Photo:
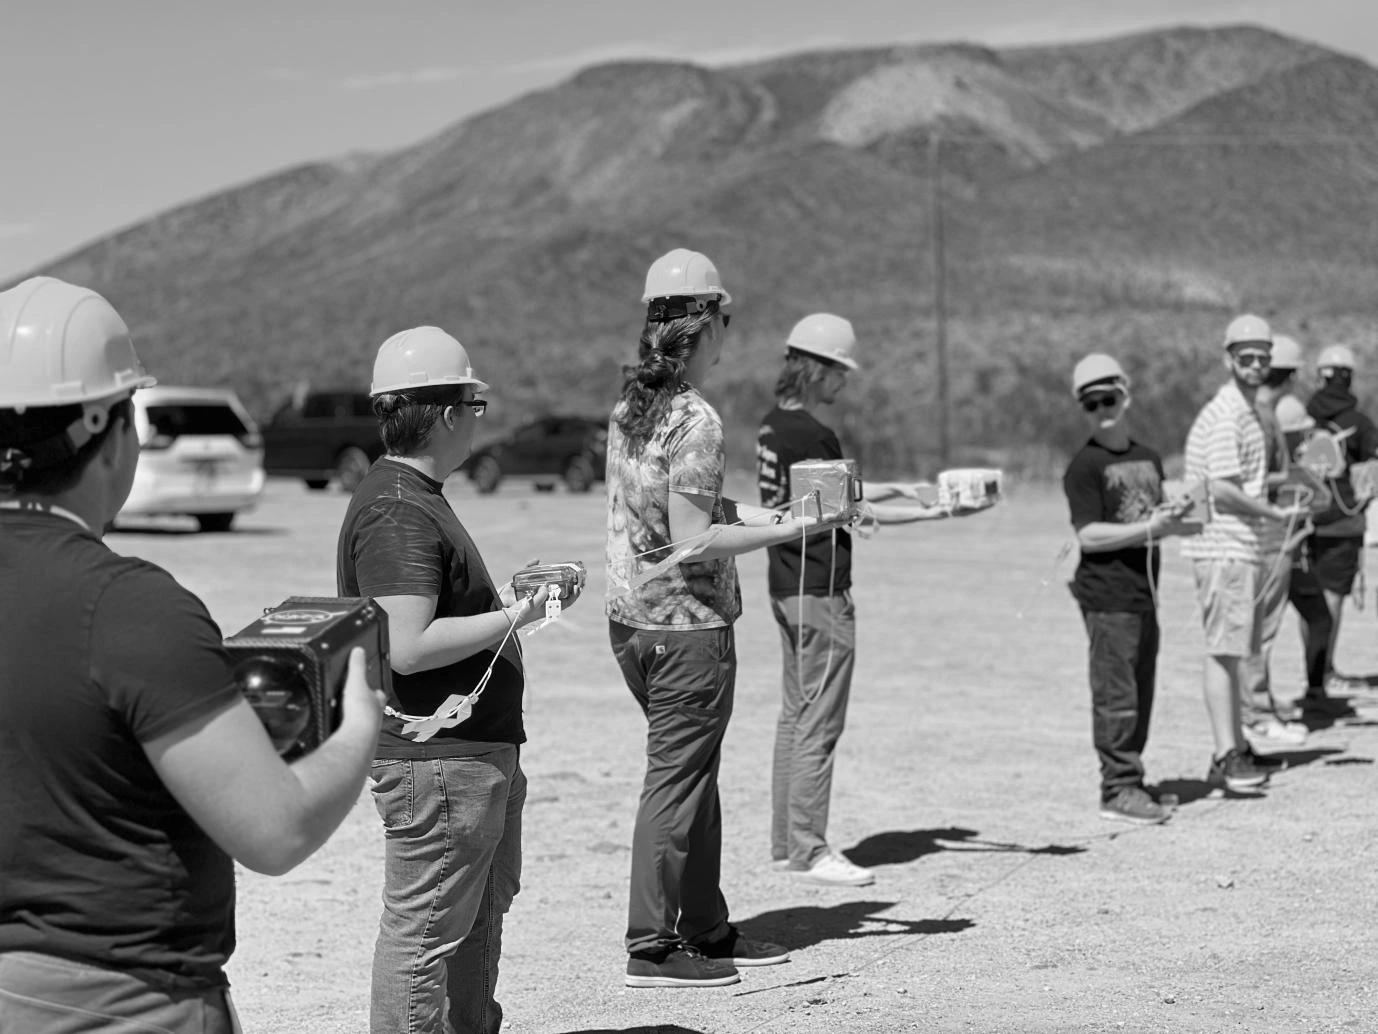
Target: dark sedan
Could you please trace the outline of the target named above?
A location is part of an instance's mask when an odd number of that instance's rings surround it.
[[[464,469],[478,491],[485,494],[495,491],[503,479],[510,477],[534,478],[538,485],[560,479],[573,492],[588,492],[595,482],[606,478],[606,419],[578,416],[548,416],[521,426],[508,437],[476,449]]]

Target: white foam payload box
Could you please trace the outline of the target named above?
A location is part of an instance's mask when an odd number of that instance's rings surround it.
[[[978,468],[962,468],[942,471],[938,476],[938,504],[943,507],[965,509],[982,509],[992,506],[1002,498],[1003,482],[1003,473],[1000,469]]]

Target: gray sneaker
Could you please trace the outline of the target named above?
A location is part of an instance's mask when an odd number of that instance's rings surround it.
[[[1270,774],[1268,770],[1260,766],[1246,749],[1234,748],[1219,758],[1213,757],[1207,775],[1207,782],[1211,787],[1237,792],[1256,789],[1267,782]]]
[[[1101,818],[1113,821],[1119,821],[1142,825],[1160,824],[1170,818],[1170,810],[1155,802],[1142,787],[1135,786],[1121,788],[1111,799],[1101,802],[1099,814]]]
[[[736,966],[728,959],[708,958],[698,949],[688,945],[679,945],[658,953],[642,953],[629,956],[625,979],[626,986],[641,988],[668,987],[715,987],[738,983],[740,979]]]

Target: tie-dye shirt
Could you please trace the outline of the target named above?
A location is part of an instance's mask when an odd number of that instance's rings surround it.
[[[606,612],[610,619],[635,628],[684,630],[723,627],[732,624],[742,611],[735,561],[731,558],[673,563],[637,587],[629,588],[638,577],[673,555],[680,543],[672,543],[669,528],[670,492],[712,497],[712,524],[726,524],[722,499],[725,459],[721,419],[713,407],[693,388],[674,396],[668,415],[636,456],[631,455],[617,421],[624,404],[614,410],[609,430],[606,480],[608,496]]]

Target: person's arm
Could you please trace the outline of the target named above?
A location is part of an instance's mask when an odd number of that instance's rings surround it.
[[[374,753],[381,720],[381,697],[368,685],[364,650],[357,648],[351,652],[343,691],[340,726],[318,749],[289,765],[280,759],[249,702],[241,695],[228,704],[141,744],[160,780],[207,835],[233,858],[253,871],[278,876],[292,869],[318,849],[337,828],[357,800]]]
[[[1202,530],[1202,524],[1180,521],[1167,509],[1160,508],[1155,510],[1150,517],[1142,521],[1127,523],[1096,521],[1088,523],[1077,529],[1078,544],[1083,553],[1105,552],[1145,545],[1151,541],[1156,542],[1171,536],[1189,536],[1199,534]]]
[[[669,497],[668,518],[670,539],[675,544],[687,544],[686,540],[703,535],[702,546],[686,559],[701,561],[725,558],[798,539],[809,530],[834,526],[838,522],[822,523],[814,516],[796,517],[784,516],[784,511],[772,511],[772,523],[762,526],[711,524],[715,497],[694,493],[685,493],[672,490]],[[774,523],[774,515],[782,518],[779,523]]]
[[[922,482],[907,483],[903,482],[868,482],[864,484],[866,501],[873,503],[880,503],[895,499],[919,500],[920,496],[918,491],[919,487],[927,487],[936,497],[936,487]]]
[[[515,623],[517,629],[542,617],[548,590],[543,586],[534,596],[524,598],[500,610],[471,616],[435,617],[438,596],[431,595],[405,595],[379,596],[374,599],[387,614],[392,670],[405,675],[453,664],[501,642]]]
[[[1304,512],[1304,507],[1295,506],[1283,508],[1253,497],[1245,493],[1239,476],[1227,477],[1212,476],[1210,480],[1211,494],[1216,507],[1223,512],[1236,515],[1257,517],[1279,521],[1288,520]]]
[[[895,525],[925,521],[946,519],[954,515],[953,511],[946,507],[930,506],[919,503],[908,504],[898,503],[878,503],[873,499],[868,499],[862,505],[862,526],[873,525]]]

